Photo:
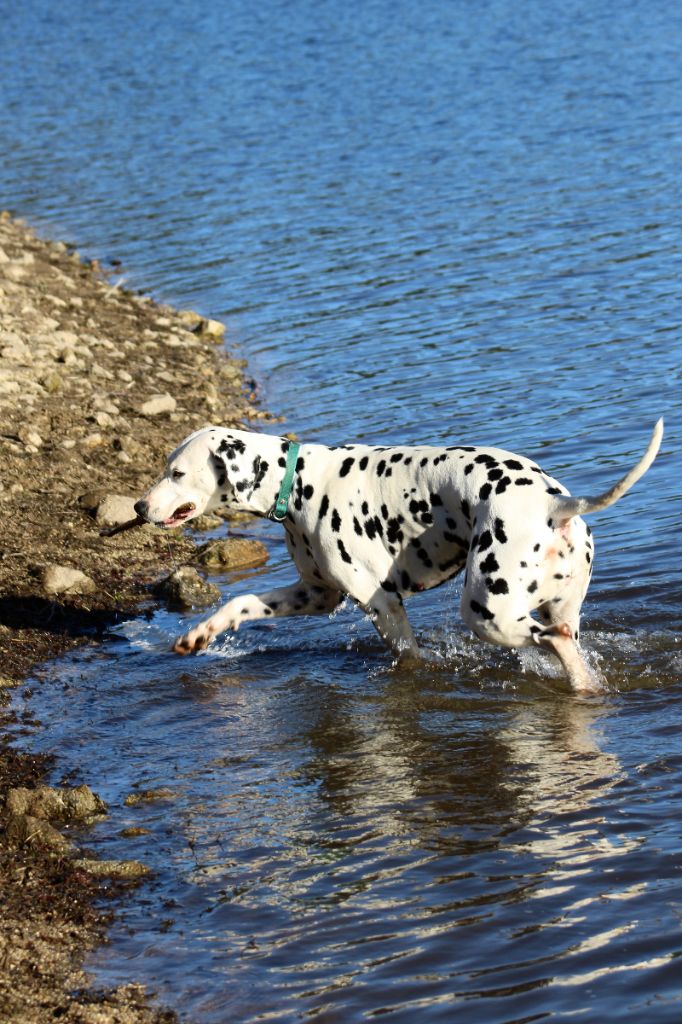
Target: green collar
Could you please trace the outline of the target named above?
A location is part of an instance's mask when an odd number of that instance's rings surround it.
[[[286,518],[288,506],[293,484],[293,480],[295,472],[300,448],[300,444],[292,441],[289,445],[284,476],[279,492],[274,505],[268,514],[268,518],[280,522]]]

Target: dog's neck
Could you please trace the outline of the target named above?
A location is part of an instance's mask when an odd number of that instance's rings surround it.
[[[226,472],[234,491],[228,506],[236,511],[250,512],[264,517],[270,513],[278,497],[286,469],[286,460],[289,444],[288,439],[273,435],[268,435],[226,429],[221,431],[215,455],[223,460]],[[221,504],[219,486],[217,506]]]

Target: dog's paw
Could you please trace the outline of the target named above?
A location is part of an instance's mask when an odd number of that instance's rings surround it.
[[[183,655],[194,653],[205,650],[215,637],[215,633],[206,626],[206,624],[202,624],[184,635],[176,639],[171,648],[175,653]]]

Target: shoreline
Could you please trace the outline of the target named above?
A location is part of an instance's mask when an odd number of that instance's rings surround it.
[[[94,642],[110,624],[159,604],[151,590],[175,563],[183,567],[195,559],[197,546],[193,530],[174,531],[170,546],[166,535],[148,525],[107,538],[99,530],[118,521],[109,500],[138,498],[160,472],[172,447],[190,432],[212,422],[241,427],[254,420],[273,422],[273,417],[257,408],[254,383],[244,377],[245,362],[224,352],[224,326],[190,311],[179,311],[113,284],[96,261],[84,262],[68,244],[41,240],[24,221],[0,214],[0,507],[3,523],[0,563],[0,898],[0,1017],[16,1024],[39,1024],[56,1019],[75,1024],[171,1024],[176,1015],[150,1005],[142,986],[128,984],[106,992],[92,990],[81,966],[86,955],[103,941],[116,903],[133,883],[98,878],[30,832],[19,839],[6,804],[7,793],[18,787],[36,788],[58,758],[38,757],[13,749],[11,731],[30,718],[30,690],[25,690],[25,710],[9,707],[11,690],[24,684],[35,667],[80,644]],[[112,910],[98,906],[108,896]]]

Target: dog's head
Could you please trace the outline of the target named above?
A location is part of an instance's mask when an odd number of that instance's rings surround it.
[[[168,529],[176,527],[202,514],[220,507],[248,510],[250,497],[259,486],[268,467],[266,462],[252,450],[249,455],[248,435],[239,431],[232,432],[219,427],[207,427],[187,437],[169,456],[164,474],[134,506],[139,518]]]

